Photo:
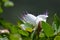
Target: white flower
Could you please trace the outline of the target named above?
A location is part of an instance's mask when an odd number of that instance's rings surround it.
[[[39,21],[43,21],[46,22],[48,15],[38,15],[36,18],[36,24],[40,23],[39,22]]]
[[[27,13],[27,14],[23,16],[23,18],[26,22],[34,25],[38,24],[39,21],[43,21],[46,22],[46,20],[48,16],[49,15],[41,15],[35,16],[31,14]]]
[[[32,24],[34,26],[38,25],[39,22],[42,21],[46,22],[46,20],[48,16],[49,15],[41,15],[35,16],[31,14],[27,13],[27,14],[23,16],[23,20],[25,20],[25,22]],[[21,25],[24,30],[25,30],[24,27],[24,25]]]
[[[31,14],[27,14],[26,16],[25,14],[24,20],[28,23],[35,25],[36,23],[36,16],[35,16]]]

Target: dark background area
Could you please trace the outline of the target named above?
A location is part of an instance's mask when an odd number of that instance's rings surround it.
[[[31,13],[35,15],[37,15],[41,14],[47,10],[48,10],[49,14],[49,20],[47,20],[51,22],[52,20],[52,18],[55,13],[60,17],[60,0],[10,0],[14,2],[14,7],[8,8],[4,8],[4,14],[3,12],[2,16],[6,21],[11,22],[15,24],[16,24],[17,20],[17,17],[15,16],[17,16],[22,12],[24,11],[22,10],[26,10]]]

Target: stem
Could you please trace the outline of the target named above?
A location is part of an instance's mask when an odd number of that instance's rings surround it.
[[[38,40],[39,40],[39,35],[41,31],[41,22],[39,22],[38,25],[37,32],[38,36]]]

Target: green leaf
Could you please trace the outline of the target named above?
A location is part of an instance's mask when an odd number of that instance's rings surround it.
[[[16,26],[12,26],[9,28],[10,32],[14,34],[14,33],[18,33],[18,30]]]
[[[47,37],[49,37],[53,36],[54,32],[53,28],[47,23],[42,21],[42,28]]]
[[[28,23],[23,24],[26,26],[26,31],[31,32],[33,31],[33,25],[32,25]]]
[[[5,20],[1,19],[0,21],[1,25],[5,28],[8,28],[8,30],[10,26],[11,28],[11,23],[6,22]]]
[[[20,34],[27,37],[29,36],[29,33],[28,32],[23,30],[19,30],[19,34]]]
[[[60,24],[60,20],[56,14],[55,13],[54,18],[53,20],[56,25],[57,30],[58,29]]]
[[[45,37],[45,34],[42,32],[40,32],[39,37]]]
[[[21,38],[20,35],[16,34],[10,34],[9,36],[9,40],[19,40]]]
[[[31,34],[31,39],[33,40],[35,36],[35,32],[34,30]]]
[[[58,32],[59,34],[60,31],[60,27],[59,25]]]
[[[58,32],[59,34],[60,30],[60,20],[56,14],[55,13],[54,17],[52,26],[55,32],[54,35],[57,35]]]
[[[60,40],[60,36],[57,36],[53,39],[56,40]]]
[[[26,28],[26,31],[31,32],[34,30],[31,28]]]
[[[33,28],[33,25],[32,25],[28,23],[23,24],[27,27],[25,28]]]
[[[52,25],[52,29],[53,27],[54,31],[57,31],[57,27],[55,23],[53,21]]]
[[[58,31],[56,24],[53,22],[52,27],[55,32],[54,31],[54,35],[57,35]]]
[[[32,32],[33,30],[33,25],[32,25],[28,23],[24,23],[26,24],[21,24],[20,28],[23,30],[25,30],[29,32]]]
[[[15,4],[11,1],[8,1],[4,3],[4,6],[7,7],[13,7],[14,5]]]

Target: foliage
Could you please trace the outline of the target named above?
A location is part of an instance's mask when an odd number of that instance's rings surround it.
[[[49,37],[53,36],[54,32],[55,31],[51,28],[53,27],[48,24],[49,23],[42,22],[42,27],[44,31],[44,33],[45,33],[47,37]]]
[[[30,24],[26,23],[22,23],[22,21],[19,21],[18,20],[18,25],[13,25],[13,24],[6,21],[0,18],[0,24],[4,29],[8,29],[10,33],[8,34],[6,33],[0,34],[0,38],[3,40],[3,39],[6,40],[4,39],[9,40],[38,40],[37,30],[33,30],[34,27]],[[39,36],[39,40],[60,40],[60,23],[59,25],[60,21],[56,14],[55,14],[53,18],[52,27],[49,23],[45,22],[42,21],[42,30],[40,32]],[[24,30],[20,28],[21,26],[20,25],[23,24],[27,27],[25,29],[27,30]],[[19,23],[20,22],[20,24]]]
[[[7,0],[0,0],[0,14],[3,13],[3,8],[6,7],[7,8],[15,6],[13,5],[15,4],[11,1]]]
[[[56,14],[55,14],[53,18],[53,21],[51,26],[49,23],[41,21],[41,25],[39,25],[43,27],[42,28],[40,32],[37,27],[32,25],[33,24],[30,24],[26,22],[25,23],[21,20],[18,20],[17,25],[13,25],[13,24],[8,22],[1,18],[0,19],[0,27],[3,27],[1,28],[0,29],[0,36],[0,40],[60,40],[60,20]],[[13,7],[14,5],[15,4],[11,1],[7,0],[0,0],[0,14],[3,13],[3,7],[10,8],[8,7]],[[8,33],[3,33],[5,31],[1,31],[2,30],[3,30],[6,29],[10,32]],[[22,24],[23,26],[24,27],[21,26]],[[23,28],[25,29],[22,29]],[[34,29],[35,29],[35,30],[34,31]],[[1,33],[1,32],[2,32],[2,33]]]

